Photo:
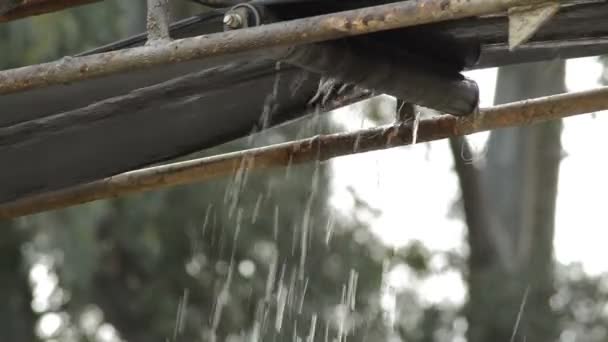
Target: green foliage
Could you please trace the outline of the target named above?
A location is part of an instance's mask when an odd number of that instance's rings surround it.
[[[397,255],[413,270],[422,275],[428,274],[429,270],[429,265],[430,253],[426,247],[422,243],[418,241],[414,241],[402,248],[397,251]]]
[[[107,1],[106,3],[87,6],[11,22],[0,26],[0,49],[3,53],[0,58],[0,66],[4,68],[20,66],[52,60],[67,55],[71,55],[99,45],[107,43],[120,37],[120,28],[116,19],[121,13],[118,1]]]
[[[28,266],[22,253],[22,249],[25,243],[30,237],[29,232],[20,228],[17,224],[0,221],[0,228],[2,232],[2,237],[0,240],[0,292],[5,300],[0,308],[0,330],[2,338],[11,341],[35,341],[34,326],[36,315],[31,311],[30,304],[32,298],[32,294],[29,290],[28,277]]]
[[[7,12],[19,5],[22,1],[23,0],[4,0],[0,1],[0,14],[6,13]]]

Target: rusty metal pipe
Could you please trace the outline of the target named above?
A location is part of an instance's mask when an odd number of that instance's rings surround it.
[[[461,18],[502,12],[511,7],[542,1],[536,0],[410,0],[307,18],[233,31],[224,32],[173,41],[169,43],[110,52],[75,58],[65,58],[58,61],[13,69],[0,72],[0,94],[4,94],[88,79],[179,62],[276,47],[284,47],[336,39],[393,29]]]

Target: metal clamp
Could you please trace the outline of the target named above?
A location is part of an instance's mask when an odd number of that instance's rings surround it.
[[[223,20],[225,30],[233,30],[242,28],[258,26],[262,24],[263,22],[264,15],[263,11],[260,7],[246,3],[242,3],[232,7],[225,14]]]

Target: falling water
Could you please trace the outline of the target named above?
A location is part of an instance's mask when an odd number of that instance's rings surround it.
[[[263,193],[259,193],[257,197],[256,201],[252,215],[251,220],[251,224],[255,224],[257,221],[261,205],[263,198]]]
[[[345,327],[347,316],[347,312],[346,308],[348,307],[346,302],[347,288],[347,287],[344,283],[342,286],[341,298],[340,307],[339,307],[341,311],[340,314],[340,319],[338,327],[338,333],[337,333],[339,342],[340,341],[342,341],[345,335]]]
[[[266,302],[270,302],[274,286],[278,264],[278,253],[276,252],[274,253],[273,254],[273,258],[271,263],[269,267],[269,270],[266,283],[265,294],[265,300]]]
[[[356,296],[358,277],[358,273],[356,270],[352,269],[351,268],[349,276],[349,280],[347,294],[347,303],[346,301],[347,306],[351,311],[355,311],[356,300]]]
[[[216,336],[216,332],[222,316],[223,307],[227,304],[229,296],[229,291],[232,282],[234,270],[236,252],[237,244],[240,232],[243,213],[243,208],[238,208],[234,234],[229,266],[228,271],[227,278],[218,296],[213,311],[212,318],[212,336]]]
[[[277,311],[275,321],[275,328],[276,332],[280,332],[281,330],[284,312],[287,299],[287,291],[284,285],[284,280],[286,269],[286,264],[283,264],[279,278],[279,282],[278,282],[276,295]]]
[[[309,78],[310,74],[309,73],[305,71],[301,71],[294,79],[290,85],[289,88],[291,97],[294,97],[298,92],[301,88],[305,81]]]
[[[284,180],[287,181],[289,180],[293,163],[293,155],[290,154],[288,162],[286,166],[285,167],[285,176]]]
[[[275,241],[278,241],[279,223],[279,207],[276,203],[274,209],[273,232],[273,236]]]
[[[523,296],[522,301],[519,308],[516,319],[513,329],[511,339],[510,337],[510,342],[514,342],[516,338],[516,337],[524,310],[527,303],[528,296],[530,291],[530,285],[528,285],[525,290]]]
[[[335,225],[335,219],[333,211],[329,216],[327,221],[326,230],[325,242],[326,246],[329,246],[330,242],[333,232]]]
[[[298,308],[298,314],[302,314],[302,312],[306,295],[306,294],[308,287],[309,278],[307,276],[305,280],[304,279],[304,284],[303,289],[301,294],[299,303]]]
[[[412,123],[412,144],[416,144],[418,135],[418,131],[420,119],[420,113],[415,107],[414,112],[414,117]]]
[[[358,151],[361,137],[361,133],[357,133],[354,144],[353,145],[353,151]],[[366,118],[363,114],[363,116],[361,116],[360,130],[357,132],[359,132],[363,129],[365,125]]]
[[[177,315],[176,319],[176,323],[174,329],[173,340],[176,341],[178,335],[182,333],[184,328],[187,312],[187,308],[189,296],[189,290],[184,288],[184,293],[181,300],[178,305]]]
[[[206,233],[206,231],[208,226],[210,213],[213,208],[213,204],[211,203],[209,204],[208,204],[206,209],[204,218],[203,223],[201,229],[201,235],[204,240]]]
[[[305,265],[308,247],[308,235],[310,219],[310,214],[312,203],[312,195],[308,201],[303,218],[301,229],[300,251],[299,274],[299,280],[303,280],[305,271]]]
[[[333,94],[338,83],[335,79],[323,77],[319,80],[319,84],[317,90],[317,91],[309,101],[308,104],[311,105],[319,104],[320,106],[324,105]]]
[[[282,284],[281,284],[278,290],[277,295],[277,309],[275,325],[275,329],[278,333],[279,332],[281,331],[287,300],[287,294],[288,294],[285,288],[283,288]]]
[[[317,314],[313,314],[311,318],[311,320],[309,332],[307,339],[307,342],[313,342],[314,340],[316,330],[317,320]]]
[[[277,107],[277,103],[281,72],[280,74],[281,63],[276,61],[275,66],[275,79],[274,77],[272,92],[267,95],[264,101],[263,110],[262,114],[260,118],[259,123],[260,129],[265,129],[269,127],[271,122],[272,115],[275,111]]]

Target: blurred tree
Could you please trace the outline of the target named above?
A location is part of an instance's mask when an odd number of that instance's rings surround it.
[[[554,341],[559,333],[557,318],[549,304],[550,297],[555,293],[554,280],[553,242],[555,209],[559,165],[562,153],[560,141],[561,120],[528,127],[497,130],[490,133],[484,167],[479,167],[463,160],[461,148],[468,149],[464,155],[471,155],[465,139],[451,139],[451,145],[460,181],[468,231],[469,258],[467,275],[468,285],[468,300],[466,311],[469,327],[467,333],[467,341],[510,340],[513,335],[515,340]],[[523,99],[565,92],[565,61],[519,65],[499,68],[495,101],[499,104]]]
[[[605,341],[608,337],[608,315],[606,315],[606,307],[608,300],[607,274],[596,276],[587,276],[579,263],[566,266],[559,266],[555,275],[557,292],[551,300],[551,305],[559,316],[561,331],[560,337],[564,340],[571,340],[595,342]]]
[[[0,25],[0,68],[13,67],[50,60],[119,38],[118,28],[107,23],[114,23],[118,13],[116,5],[119,1],[109,1],[105,4],[79,8],[43,16],[34,17]],[[31,227],[34,220],[22,220],[19,222],[0,222],[3,233],[3,237],[0,246],[0,258],[2,266],[0,270],[0,290],[6,300],[0,311],[0,336],[4,339],[12,341],[38,341],[35,327],[38,316],[41,312],[33,310],[34,298],[28,277],[34,258],[30,258],[25,252],[39,236]]]
[[[29,265],[25,256],[22,252],[23,247],[30,237],[28,231],[19,228],[17,224],[9,222],[0,222],[0,229],[2,233],[2,239],[0,239],[0,292],[4,298],[3,304],[0,308],[0,333],[3,338],[9,341],[36,341],[35,329],[36,315],[31,307],[32,297],[28,277]]]
[[[0,0],[0,14],[1,14],[5,13],[13,9],[18,6],[21,1],[15,0]]]
[[[0,64],[3,68],[20,66],[52,60],[67,55],[71,55],[102,44],[121,38],[121,29],[117,19],[121,17],[120,1],[111,0],[101,3],[84,6],[50,14],[28,18],[7,23],[0,26],[0,50],[4,52],[0,57]]]

